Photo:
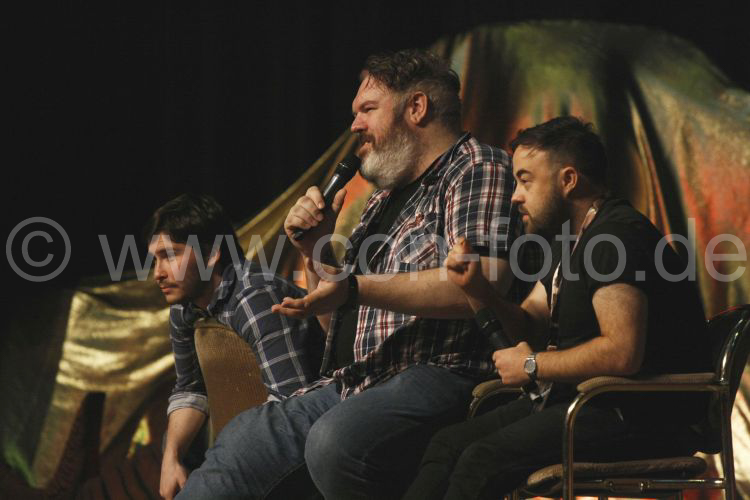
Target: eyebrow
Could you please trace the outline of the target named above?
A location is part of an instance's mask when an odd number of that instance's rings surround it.
[[[357,110],[358,110],[372,104],[377,105],[377,101],[371,99],[365,101],[359,105],[356,109],[352,109],[352,114],[356,116]]]
[[[514,174],[516,178],[520,178],[523,174],[530,175],[532,173],[527,170],[522,168],[518,170]]]

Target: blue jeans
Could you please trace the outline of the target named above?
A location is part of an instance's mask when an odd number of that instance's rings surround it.
[[[430,437],[441,427],[465,418],[469,398],[476,381],[431,365],[415,365],[381,384],[342,401],[334,384],[295,397],[250,409],[238,415],[221,432],[202,466],[193,472],[179,495],[180,500],[224,498],[268,498],[290,488],[288,482],[300,477],[299,472],[306,467],[316,486],[327,499],[399,498],[413,478]]]

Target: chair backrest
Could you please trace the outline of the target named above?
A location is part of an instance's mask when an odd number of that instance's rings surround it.
[[[203,376],[208,396],[213,437],[217,435],[234,416],[247,409],[264,403],[268,396],[255,355],[249,345],[232,330],[213,319],[198,321],[195,326],[195,340],[196,352]]]
[[[750,305],[742,305],[731,308],[716,315],[708,321],[708,333],[712,339],[713,357],[717,382],[729,385],[729,405],[733,404],[750,351]],[[697,430],[700,434],[702,443],[699,448],[706,453],[716,453],[721,451],[721,428],[722,424],[721,411],[721,403],[718,395],[714,394],[710,400],[708,418]]]
[[[743,371],[747,363],[750,352],[750,305],[743,305],[726,310],[713,318],[708,322],[709,332],[719,334],[724,333],[725,337],[721,350],[715,358],[717,369],[717,377],[720,382],[729,384],[731,401],[733,402],[740,383]]]

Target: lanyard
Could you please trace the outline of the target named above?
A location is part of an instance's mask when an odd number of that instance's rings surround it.
[[[562,262],[562,257],[553,275],[551,286],[550,311],[550,339],[547,346],[547,350],[554,350],[558,347],[559,327],[558,319],[559,313],[558,306],[558,299],[562,282],[561,266]],[[598,199],[592,204],[583,220],[582,224],[571,251],[571,258],[576,249],[583,233],[589,226],[596,216],[602,203],[602,199]]]
[[[559,333],[558,316],[559,312],[557,307],[562,279],[561,271],[562,258],[553,275],[551,287],[550,310],[550,338],[546,350],[557,350]],[[541,411],[545,406],[552,389],[553,383],[537,381],[537,391],[529,392],[529,396],[532,402],[534,412]],[[589,209],[585,217],[571,251],[571,257],[575,250],[585,229],[589,226],[596,216],[598,211],[601,206],[602,200],[598,198]]]

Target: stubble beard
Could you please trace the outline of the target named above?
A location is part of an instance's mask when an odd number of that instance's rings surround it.
[[[550,240],[560,233],[563,223],[569,219],[568,215],[568,208],[562,195],[557,191],[552,191],[552,195],[546,199],[542,209],[539,213],[535,215],[529,214],[528,222],[525,226],[526,233],[531,233],[538,234],[543,237]]]
[[[360,172],[363,177],[380,189],[389,190],[403,186],[418,164],[421,152],[419,144],[417,140],[401,121],[394,121],[388,132],[377,147],[373,142],[373,147],[362,162]]]

